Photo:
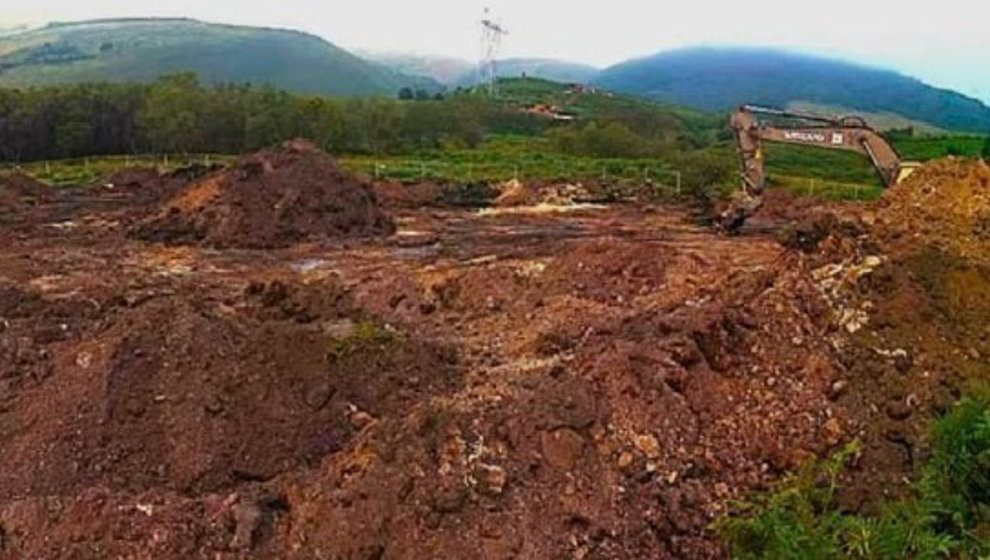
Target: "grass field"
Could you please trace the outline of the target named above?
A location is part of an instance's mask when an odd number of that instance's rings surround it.
[[[383,180],[454,182],[505,181],[511,179],[548,181],[553,180],[619,180],[634,181],[647,179],[676,186],[679,173],[663,161],[652,159],[590,158],[551,152],[548,140],[537,137],[517,137],[507,136],[491,139],[478,149],[449,149],[426,151],[400,156],[342,156],[339,161],[344,168]],[[211,154],[194,154],[173,156],[124,156],[78,159],[28,163],[20,166],[24,171],[52,185],[91,184],[122,168],[129,166],[156,166],[166,171],[194,164],[225,163],[234,160],[235,156]],[[0,168],[14,169],[12,164]]]
[[[682,175],[690,175],[689,163],[678,165],[662,159],[638,158],[598,158],[565,154],[555,150],[552,140],[539,136],[496,135],[473,149],[452,146],[393,156],[344,155],[340,159],[342,167],[378,180],[420,181],[470,183],[477,182],[500,182],[512,179],[528,181],[599,181],[658,185],[671,191],[680,191]],[[836,200],[872,200],[880,197],[883,191],[882,184],[868,159],[861,154],[810,147],[767,144],[766,161],[770,187],[787,188],[801,194]],[[194,164],[229,163],[237,156],[213,154],[121,156],[26,163],[20,168],[51,185],[95,184],[115,171],[128,166],[156,166],[165,171]],[[921,160],[944,156],[947,151],[961,151],[968,156],[977,156],[985,141],[980,137],[904,138],[896,143],[906,158]],[[735,165],[731,148],[713,151],[727,165]],[[0,165],[0,170],[15,168],[13,164]]]

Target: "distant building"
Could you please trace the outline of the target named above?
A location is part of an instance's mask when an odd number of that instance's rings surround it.
[[[533,106],[525,109],[523,111],[530,114],[561,121],[571,121],[576,119],[577,115],[565,111],[560,107],[555,105],[537,104]]]

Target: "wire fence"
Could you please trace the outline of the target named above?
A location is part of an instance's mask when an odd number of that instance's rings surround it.
[[[863,201],[876,200],[882,196],[884,190],[881,186],[832,181],[814,178],[774,175],[772,184],[786,188],[796,193],[817,198],[832,200],[858,200]]]
[[[143,154],[135,155],[85,157],[23,163],[0,163],[0,171],[19,171],[27,173],[42,181],[54,185],[92,184],[120,170],[133,167],[153,167],[165,172],[195,165],[224,165],[234,160],[234,156],[219,154]]]
[[[644,187],[658,195],[680,195],[692,186],[683,184],[681,171],[652,160],[594,159],[560,159],[545,157],[524,159],[502,158],[492,161],[454,161],[408,158],[376,158],[365,156],[345,156],[339,160],[344,168],[377,181],[456,183],[501,183],[515,179],[522,182],[601,182],[642,192]],[[26,163],[0,163],[0,171],[20,170],[52,185],[93,184],[122,169],[130,167],[153,167],[166,171],[197,165],[226,165],[235,160],[236,156],[220,154],[145,154],[137,155],[87,157]],[[839,200],[873,200],[882,196],[883,188],[876,186],[783,175],[773,175],[772,185],[786,188],[798,193],[819,198]]]
[[[455,182],[505,182],[510,180],[527,181],[588,181],[660,183],[680,191],[682,179],[681,171],[658,165],[644,165],[633,162],[591,162],[546,160],[538,162],[509,160],[496,162],[449,162],[430,160],[376,160],[361,158],[344,158],[341,163],[350,170],[364,174],[376,180]]]

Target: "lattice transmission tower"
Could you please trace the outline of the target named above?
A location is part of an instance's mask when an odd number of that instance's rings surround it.
[[[497,71],[498,57],[504,36],[508,35],[508,31],[491,15],[490,9],[485,7],[481,24],[481,56],[479,64],[479,69],[482,81],[487,85],[490,95],[494,97],[498,95],[498,76]]]

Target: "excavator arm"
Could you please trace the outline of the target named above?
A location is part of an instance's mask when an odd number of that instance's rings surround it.
[[[903,164],[894,148],[862,119],[858,117],[846,117],[838,119],[746,105],[733,112],[730,123],[735,134],[742,167],[743,196],[723,216],[723,226],[730,230],[737,230],[749,215],[759,207],[766,182],[764,163],[763,143],[768,142],[812,146],[857,152],[865,155],[869,158],[885,186],[889,187],[895,185],[914,169],[915,164]],[[767,115],[780,120],[788,120],[794,123],[786,125],[767,124],[760,121],[756,115]]]

